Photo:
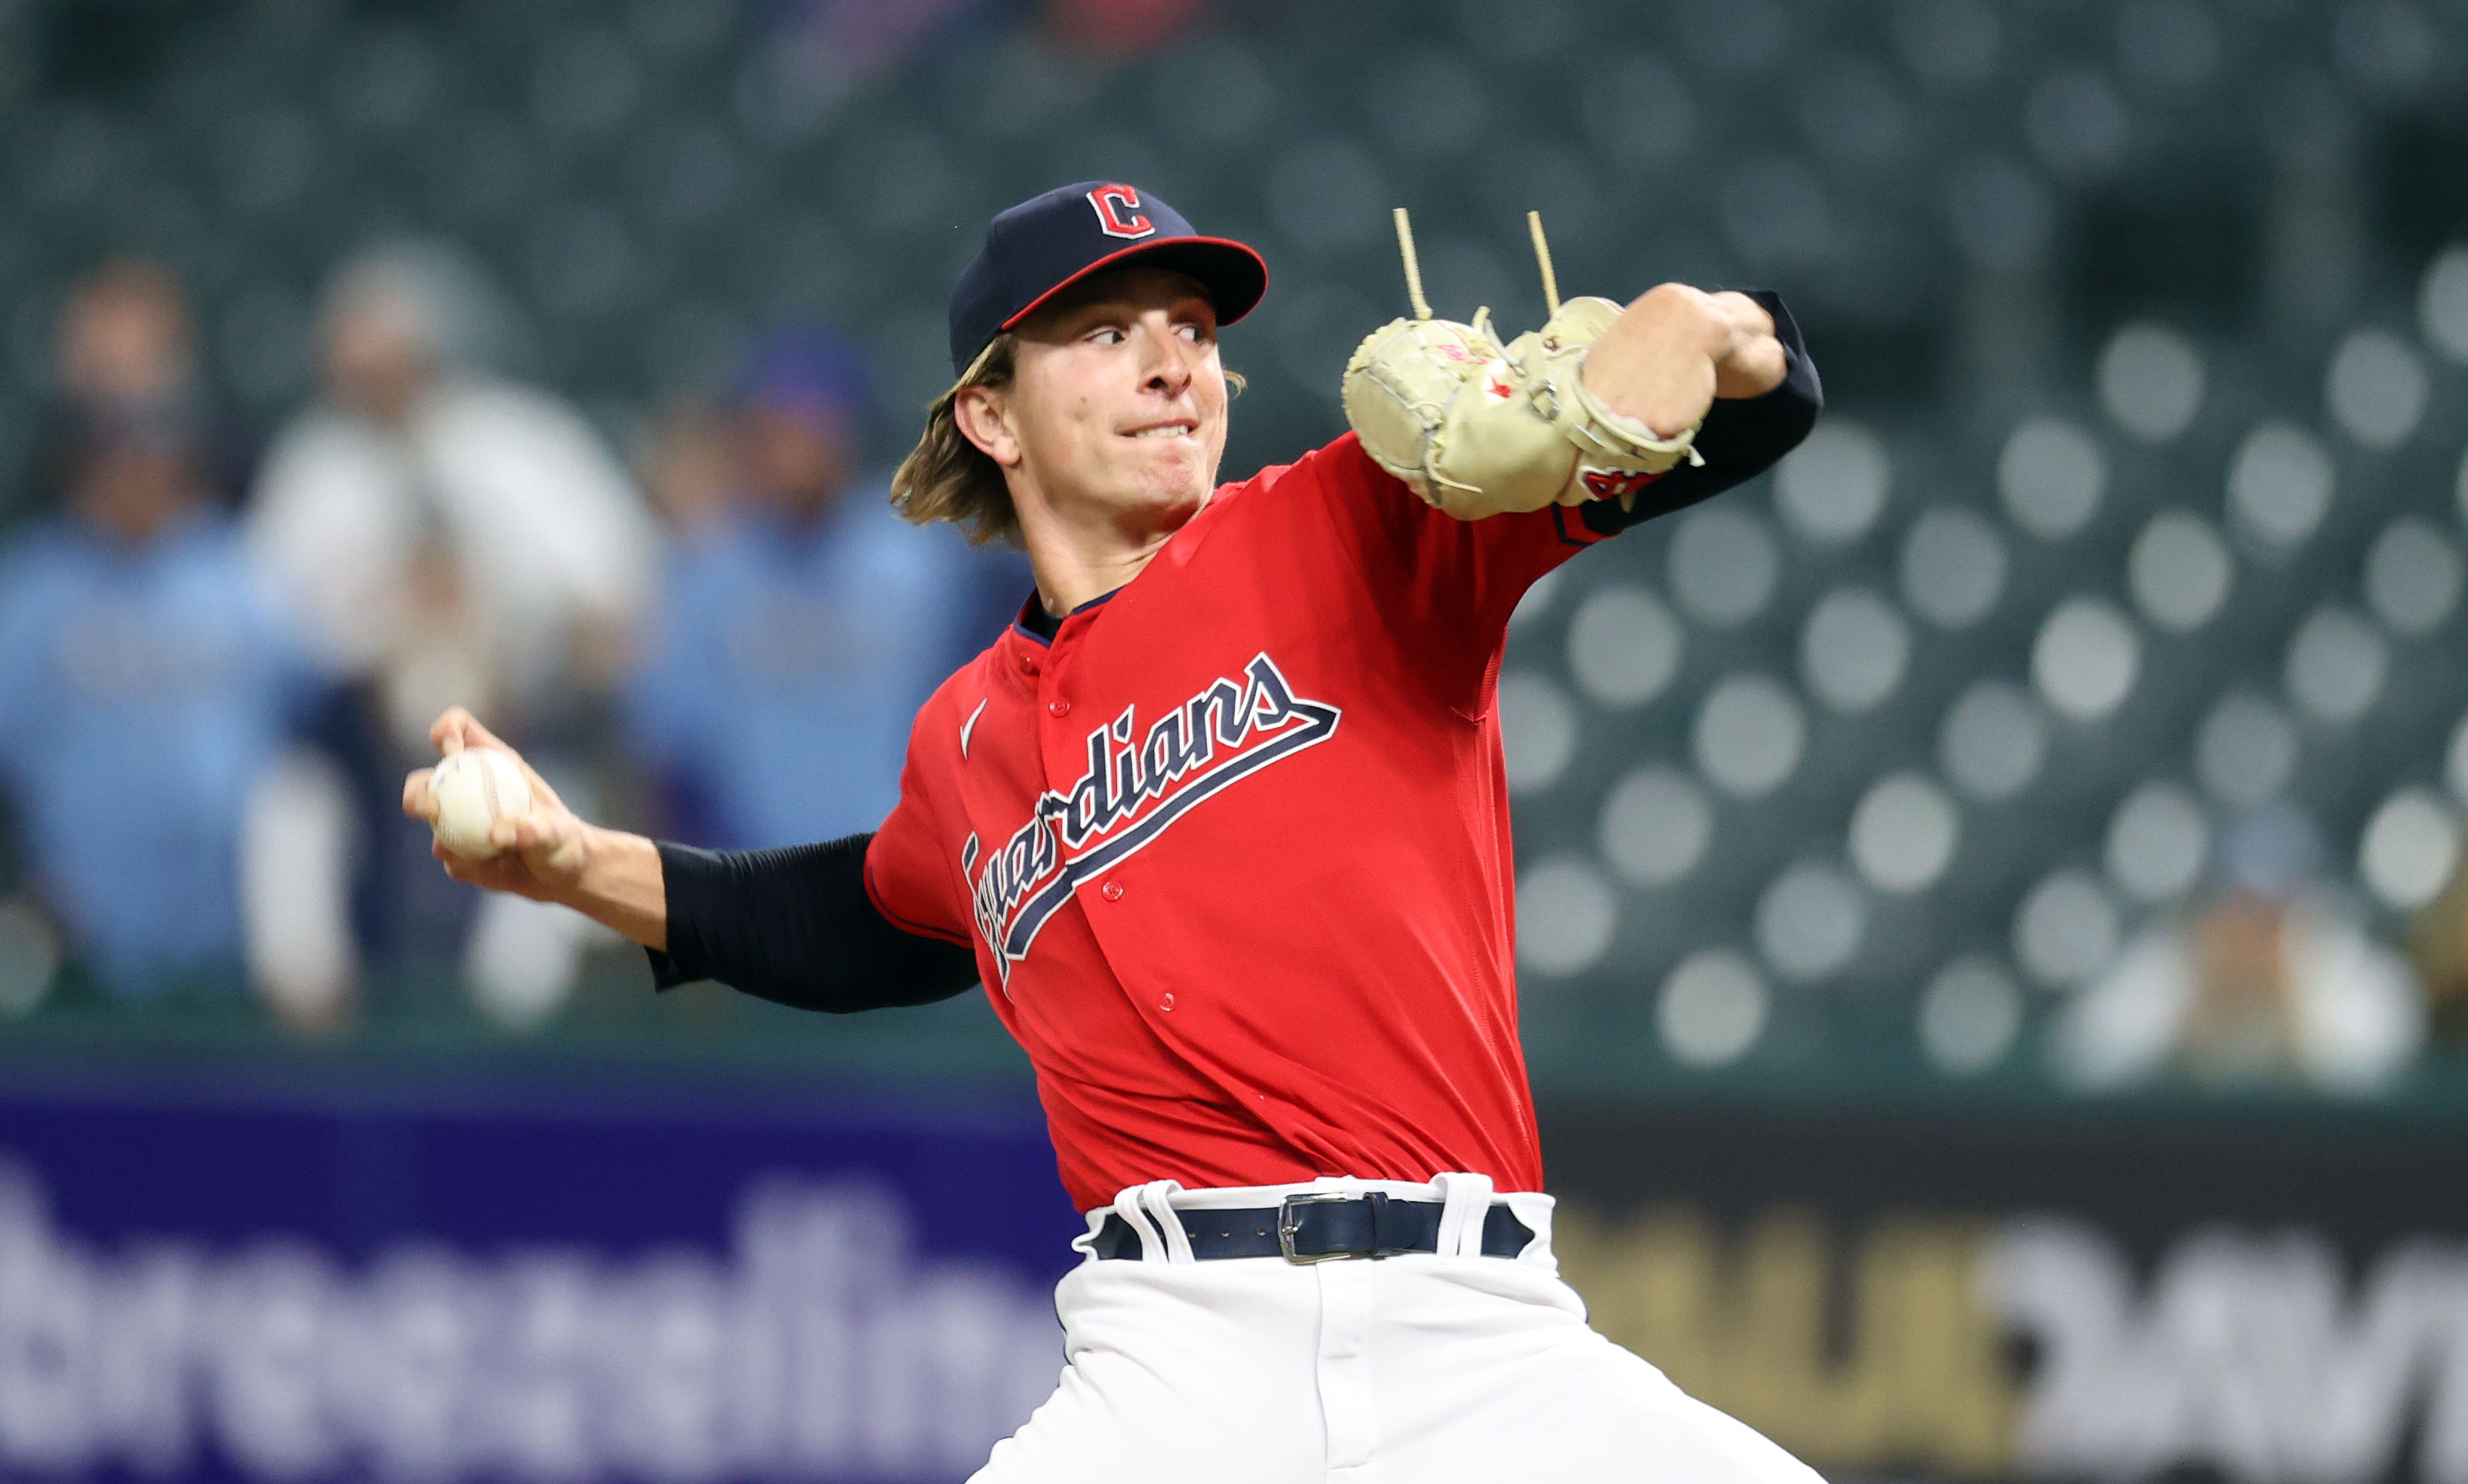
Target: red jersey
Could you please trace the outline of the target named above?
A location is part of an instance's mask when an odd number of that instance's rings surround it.
[[[1485,1173],[1507,1191],[1541,1188],[1540,1145],[1518,1034],[1511,831],[1495,695],[1509,614],[1530,583],[1598,537],[1562,508],[1464,523],[1433,510],[1373,463],[1350,434],[1297,462],[1221,489],[1126,587],[1063,620],[1051,643],[1017,626],[941,687],[916,719],[897,807],[868,848],[866,883],[878,909],[902,927],[973,946],[992,1004],[1033,1061],[1065,1186],[1084,1210],[1110,1201],[1121,1188],[1168,1176],[1189,1187],[1273,1185],[1331,1175],[1420,1181],[1445,1170]]]

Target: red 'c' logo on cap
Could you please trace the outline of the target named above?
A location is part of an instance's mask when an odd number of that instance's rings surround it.
[[[1089,193],[1087,198],[1097,213],[1102,230],[1108,236],[1135,240],[1152,235],[1157,230],[1151,218],[1139,210],[1141,203],[1138,192],[1130,186],[1119,184],[1107,184]]]

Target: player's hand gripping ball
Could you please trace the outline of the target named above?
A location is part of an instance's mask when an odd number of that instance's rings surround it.
[[[416,769],[405,777],[401,804],[405,814],[429,825],[436,836],[430,850],[452,879],[541,902],[560,902],[575,889],[589,862],[593,832],[563,806],[553,788],[462,707],[450,708],[437,719],[429,740],[445,756],[435,767]]]
[[[510,755],[491,747],[466,747],[443,759],[434,768],[429,782],[436,807],[432,827],[436,837],[457,855],[475,859],[493,856],[499,848],[491,841],[492,827],[501,820],[521,819],[532,812],[534,798],[524,772]]]

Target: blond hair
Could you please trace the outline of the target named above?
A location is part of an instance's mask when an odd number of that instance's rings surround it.
[[[1016,375],[1017,335],[1008,331],[995,335],[956,380],[928,407],[926,425],[918,442],[893,474],[889,501],[904,519],[922,526],[940,520],[958,525],[971,545],[1000,541],[1015,547],[1022,545],[1017,515],[1002,468],[966,436],[958,424],[954,405],[962,393],[971,387],[1007,388]],[[1239,395],[1246,381],[1238,372],[1223,371],[1230,395]]]
[[[972,545],[1001,540],[1016,547],[1020,544],[1017,515],[1001,468],[960,430],[954,408],[960,394],[971,386],[1008,387],[1015,373],[1017,336],[1007,331],[994,336],[948,389],[929,405],[925,432],[893,475],[889,501],[904,519],[923,526],[941,519],[958,525]]]

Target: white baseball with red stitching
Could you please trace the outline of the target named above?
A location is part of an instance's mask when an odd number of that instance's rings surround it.
[[[490,838],[492,826],[501,819],[518,819],[530,813],[534,802],[528,782],[519,765],[507,754],[491,748],[468,748],[442,760],[432,774],[431,787],[437,805],[433,833],[450,850],[467,857],[485,858],[497,853]]]

